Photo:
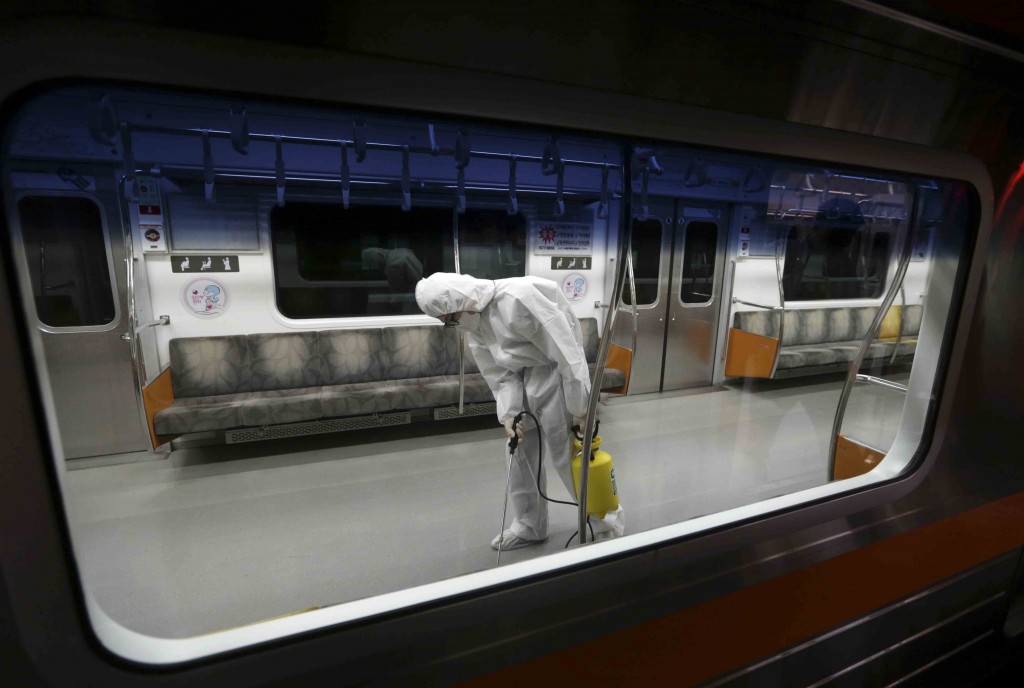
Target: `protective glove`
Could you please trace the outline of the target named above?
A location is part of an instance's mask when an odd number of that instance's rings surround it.
[[[503,423],[506,433],[508,439],[512,439],[516,435],[520,441],[524,436],[524,431],[522,422],[516,424],[513,430],[514,417],[509,417],[503,421]]]

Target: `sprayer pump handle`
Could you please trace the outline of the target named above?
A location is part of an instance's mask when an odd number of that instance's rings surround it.
[[[573,425],[571,429],[576,439],[582,442],[583,441],[582,432],[582,428],[578,425]],[[595,426],[592,439],[597,438],[600,422],[599,418],[595,422]]]

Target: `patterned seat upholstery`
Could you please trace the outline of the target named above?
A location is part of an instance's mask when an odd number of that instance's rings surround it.
[[[827,365],[848,363],[853,361],[864,337],[878,310],[873,307],[841,307],[812,309],[789,309],[785,311],[784,328],[777,369],[790,371]],[[894,336],[874,341],[869,346],[865,360],[881,360],[891,358],[895,350],[899,357],[912,356],[915,350],[923,309],[919,304],[903,308],[902,333],[898,346]],[[778,337],[778,315],[774,311],[758,310],[735,313],[733,322],[736,329],[767,337]]]
[[[170,353],[175,403],[155,414],[154,423],[157,434],[173,435],[246,426],[258,426],[402,410],[448,406],[459,402],[459,332],[434,325],[295,332],[171,339]],[[492,401],[493,396],[467,348],[464,359],[465,375],[464,402],[473,403]],[[596,319],[581,320],[586,356],[591,363],[599,352]],[[624,384],[624,371],[606,369],[602,387],[611,388]]]

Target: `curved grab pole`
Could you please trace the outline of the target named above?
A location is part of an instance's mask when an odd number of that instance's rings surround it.
[[[638,332],[638,321],[637,298],[635,284],[634,266],[632,256],[632,231],[630,231],[627,252],[627,268],[631,299],[632,327],[632,346],[631,351],[630,374],[632,371],[633,362],[636,357],[636,352]]]
[[[901,299],[901,307],[898,334],[892,356],[890,358],[890,364],[894,363],[898,355],[900,346],[904,335],[904,323],[906,315],[906,300],[904,287],[901,283],[899,291]]]
[[[871,344],[875,338],[887,313],[902,285],[911,257],[914,235],[912,229],[917,221],[919,198],[915,203],[905,230],[904,242],[896,275],[867,332],[851,364],[839,401],[830,438],[828,476],[830,482],[835,480],[835,462],[838,438],[849,399],[860,368]]]
[[[603,329],[596,367],[589,400],[585,427],[583,431],[578,508],[578,531],[580,544],[586,544],[589,471],[590,462],[582,457],[589,457],[592,447],[592,438],[596,417],[596,408],[600,398],[600,391],[611,340],[612,333],[625,278],[625,269],[617,268],[611,303],[616,305],[610,308]],[[620,235],[618,250],[618,266],[625,265],[624,254],[631,238],[632,218],[631,202],[632,190],[631,180],[632,162],[632,151],[627,145],[623,151],[623,190],[620,220],[624,228],[624,234]]]
[[[785,312],[785,306],[782,261],[780,254],[784,251],[785,243],[784,228],[780,226],[775,248],[775,260],[779,294],[779,305],[778,344],[776,347],[775,355],[771,369],[770,378],[774,378],[776,373],[783,343]]]

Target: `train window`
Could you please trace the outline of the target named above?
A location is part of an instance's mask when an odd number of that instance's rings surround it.
[[[5,177],[5,194],[20,199],[8,221],[21,226],[18,268],[45,325],[63,327],[112,322],[117,303],[132,303],[134,322],[91,344],[79,333],[42,331],[36,359],[48,406],[75,558],[98,637],[139,662],[182,662],[293,634],[387,615],[551,573],[827,499],[905,474],[923,442],[949,343],[945,338],[977,212],[969,183],[930,176],[932,151],[908,173],[873,173],[813,160],[819,139],[804,141],[779,122],[793,155],[649,146],[635,161],[659,170],[626,184],[628,140],[568,132],[253,100],[248,133],[219,128],[238,103],[215,96],[109,87],[126,136],[107,143],[95,123],[97,83],[38,94],[14,120],[12,167],[88,166],[104,208],[124,207],[122,231],[108,231],[96,202],[34,193]],[[548,375],[562,350],[543,337],[562,320],[531,321],[521,301],[509,301],[511,353],[460,350],[460,334],[421,312],[413,294],[417,281],[438,271],[471,274],[484,294],[493,280],[523,276],[564,313],[559,287],[581,324],[571,379]],[[596,405],[605,450],[615,459],[602,484],[611,505],[596,509],[581,544],[569,442],[544,444],[543,472],[533,473],[538,443],[560,433],[587,401],[577,380],[606,366]],[[540,396],[513,471],[493,387],[514,403],[523,399],[518,383]],[[156,169],[169,195],[168,216],[141,226],[132,195],[117,180]],[[897,170],[902,159],[886,143],[837,138],[834,148],[841,159],[861,159],[865,145]],[[618,257],[628,236],[634,280],[618,300],[641,308],[610,311],[623,275]],[[531,522],[533,486],[545,478],[552,505]],[[70,143],[58,161],[39,127],[65,132]],[[129,243],[134,253],[122,274],[108,268]],[[631,221],[625,210],[647,206],[651,215]],[[515,365],[544,371],[520,379]],[[161,221],[173,244],[159,245]],[[201,137],[213,138],[205,161]]]
[[[77,197],[39,196],[22,198],[18,204],[18,212],[38,318],[45,325],[52,327],[82,327],[107,325],[115,319],[116,313],[104,231],[99,208],[89,199]]]
[[[803,174],[799,171],[785,170],[777,173],[776,200],[779,204],[770,220],[770,230],[784,237],[783,288],[785,301],[805,301],[879,298],[883,293],[893,257],[891,236],[906,229],[911,195],[905,184],[897,181],[821,171]]]
[[[445,269],[451,255],[453,214],[450,208],[414,208],[407,213],[394,206],[354,206],[346,210],[342,205],[299,202],[275,208],[270,212],[270,221],[278,310],[287,317],[297,319],[421,313],[413,297],[417,280]]]
[[[713,298],[718,237],[718,225],[712,222],[692,221],[687,225],[684,243],[682,274],[679,299],[684,303],[692,304],[709,302]]]
[[[510,216],[505,210],[469,209],[462,215],[457,217],[460,271],[484,279],[498,279],[525,275],[526,263],[527,220],[521,212]]]
[[[215,204],[204,200],[202,190],[182,184],[181,186],[191,193],[173,193],[167,195],[171,228],[170,238],[173,249],[177,251],[254,251],[259,249],[256,199],[251,194],[231,193],[219,188]]]
[[[658,300],[659,282],[661,275],[663,224],[661,220],[654,218],[634,221],[632,237],[632,257],[637,306],[651,306]],[[633,305],[631,289],[623,290],[623,300],[626,305]]]

